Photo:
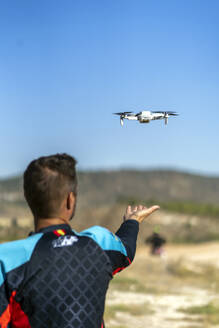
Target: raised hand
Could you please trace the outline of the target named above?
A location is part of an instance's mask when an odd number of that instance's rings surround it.
[[[126,210],[124,217],[123,216],[124,221],[129,219],[133,219],[139,222],[140,223],[143,221],[155,211],[159,209],[160,207],[157,205],[152,206],[148,208],[142,205],[135,206],[132,210],[132,207],[129,205]]]

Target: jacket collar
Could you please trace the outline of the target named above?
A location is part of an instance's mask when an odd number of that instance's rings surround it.
[[[72,231],[72,229],[70,225],[66,224],[61,224],[57,225],[50,225],[39,230],[40,231],[35,232],[31,232],[30,231],[29,236],[33,235],[37,233],[45,233],[50,232],[56,230],[63,229],[69,231],[69,230]]]

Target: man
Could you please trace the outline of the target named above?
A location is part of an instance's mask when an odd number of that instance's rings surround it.
[[[129,205],[124,216],[124,221],[115,236],[105,228],[95,226],[80,233],[73,231],[70,227],[69,222],[74,216],[77,194],[77,181],[75,168],[76,162],[74,158],[66,154],[57,154],[52,156],[42,157],[31,162],[24,173],[24,195],[34,217],[35,232],[26,239],[7,243],[0,245],[0,328],[6,328],[10,327],[23,328],[33,327],[38,328],[58,327],[63,328],[103,328],[103,318],[105,298],[109,282],[114,274],[128,266],[134,259],[139,223],[159,207],[155,206],[148,209],[140,205],[132,210]]]

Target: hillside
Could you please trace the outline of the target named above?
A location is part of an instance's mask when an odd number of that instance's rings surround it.
[[[161,209],[158,213],[154,214],[147,224],[142,226],[139,241],[143,242],[146,235],[151,233],[155,225],[159,225],[162,231],[170,242],[197,242],[209,240],[219,240],[219,219],[219,207],[217,207],[219,196],[219,178],[214,178],[173,171],[131,171],[123,170],[121,171],[79,172],[78,178],[79,182],[78,204],[75,217],[72,222],[73,226],[76,230],[81,230],[93,225],[101,225],[106,227],[115,232],[121,221],[126,205],[132,200],[145,200],[146,204],[150,204],[152,198],[161,205]],[[30,229],[32,224],[31,214],[23,198],[22,181],[21,176],[0,181],[0,225],[1,229],[0,240],[19,238],[26,235]],[[172,205],[178,202],[182,202],[189,211],[174,210],[175,207],[171,210]],[[214,213],[214,205],[216,215],[211,215],[210,212]],[[188,204],[185,202],[191,202],[192,208]],[[202,208],[202,213],[198,210]],[[203,203],[205,207],[203,212]]]
[[[129,198],[146,199],[144,200],[155,199],[163,202],[170,201],[189,201],[201,203],[207,203],[218,204],[219,194],[219,177],[210,177],[197,175],[174,171],[151,170],[147,171],[122,170],[120,171],[84,172],[79,174],[79,194],[82,200],[89,204],[100,204],[113,203],[120,198]]]
[[[144,200],[154,199],[161,202],[176,201],[188,201],[202,203],[218,204],[219,196],[219,177],[212,177],[190,174],[182,172],[163,170],[150,170],[146,171],[128,170],[121,170],[118,171],[79,172],[78,176],[79,184],[78,198],[80,207],[107,205],[116,203],[118,199],[125,198],[146,199]],[[10,179],[0,180],[0,213],[3,202],[24,204],[22,185],[22,177],[15,177]]]

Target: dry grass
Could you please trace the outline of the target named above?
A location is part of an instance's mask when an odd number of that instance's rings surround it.
[[[153,291],[151,290],[153,289],[148,289],[140,280],[133,278],[122,276],[118,276],[114,278],[111,283],[111,289],[114,290],[124,291],[129,292],[129,291],[139,293],[145,293]]]
[[[122,304],[107,306],[106,309],[104,316],[106,321],[110,319],[112,319],[116,317],[116,313],[120,312],[127,313],[128,313],[133,316],[141,316],[154,313],[154,312],[149,304],[145,303],[140,305],[132,304],[126,305]]]
[[[219,270],[218,268],[211,264],[195,264],[187,262],[184,260],[180,259],[176,261],[170,261],[167,267],[167,268],[169,272],[173,277],[174,278],[178,278],[185,284],[191,284],[191,285],[200,287],[212,290],[215,292],[219,292],[219,276],[218,272]]]
[[[180,311],[190,315],[198,315],[200,316],[198,320],[201,321],[207,328],[207,325],[211,324],[212,325],[219,325],[219,299],[216,299],[204,305],[198,306],[192,306],[188,308],[183,308],[178,310]]]
[[[191,255],[197,253],[198,245],[189,247],[189,252],[186,246],[183,258],[182,256],[183,246],[173,246],[173,249],[169,248],[168,256],[164,259],[149,256],[147,249],[143,248],[138,249],[136,258],[133,264],[114,278],[110,286],[109,291],[110,296],[106,305],[106,324],[108,328],[119,327],[125,328],[134,327],[146,327],[148,323],[151,328],[163,327],[180,328],[210,328],[219,325],[219,306],[216,300],[212,300],[219,291],[219,280],[218,269],[214,264],[209,262],[208,249],[211,254],[214,247],[217,249],[218,245],[205,244],[200,247],[203,258],[203,262],[193,262]],[[115,305],[113,302],[113,295],[115,295]],[[142,321],[142,325],[138,324]]]

